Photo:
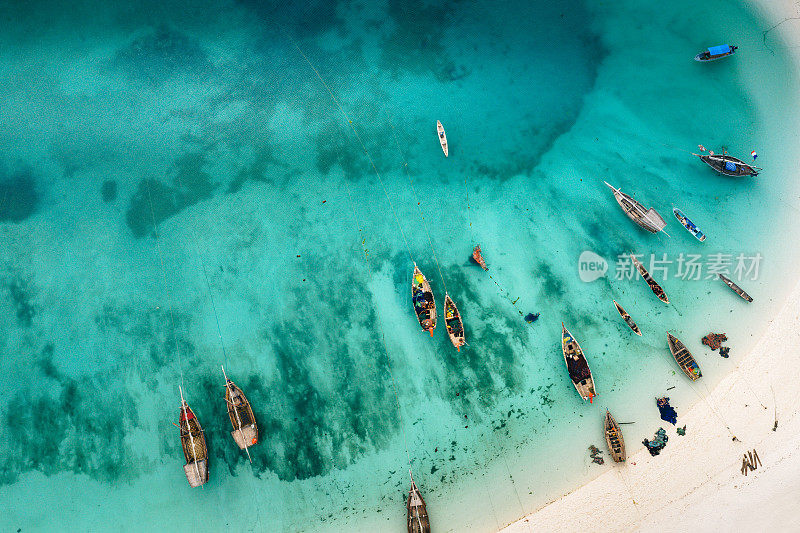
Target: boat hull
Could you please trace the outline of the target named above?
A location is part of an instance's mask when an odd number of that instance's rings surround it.
[[[231,381],[229,379],[226,384],[226,389],[225,398],[228,409],[229,419],[233,428],[231,434],[239,448],[244,450],[253,445],[257,444],[259,436],[257,424],[250,404],[242,390]]]
[[[446,134],[442,125],[440,121],[437,120],[437,134],[442,149],[445,157],[448,157],[449,151],[447,139]]]
[[[446,293],[444,305],[444,314],[446,329],[451,342],[460,352],[460,347],[466,344],[462,320],[459,312],[455,304],[448,294]]]
[[[567,329],[562,325],[562,351],[571,381],[579,394],[583,399],[591,401],[597,395],[591,371],[580,346]]]
[[[606,441],[612,458],[616,462],[624,462],[626,459],[626,454],[624,440],[619,426],[609,411],[606,411],[606,415],[604,425]]]
[[[670,351],[676,362],[684,373],[694,382],[702,376],[699,366],[691,354],[682,342],[668,332],[668,344]]]
[[[753,298],[731,280],[722,274],[718,274],[719,277],[723,282],[743,299],[748,302],[753,302]]]
[[[732,177],[751,176],[757,176],[760,169],[752,166],[739,159],[726,154],[718,155],[695,154],[705,163],[717,172],[724,175]],[[727,163],[731,163],[734,168],[728,168]]]
[[[437,318],[435,301],[430,284],[415,263],[411,287],[412,303],[420,325],[424,331],[428,331],[432,337],[436,326]]]
[[[693,235],[701,242],[705,241],[706,237],[704,233],[680,210],[677,208],[673,208],[673,212],[675,216],[682,225]]]
[[[407,527],[408,533],[430,533],[431,529],[425,503],[420,492],[412,480],[412,484],[407,503]]]
[[[643,229],[651,233],[657,233],[665,227],[666,223],[660,215],[653,209],[645,209],[643,205],[638,202],[630,196],[621,192],[621,190],[614,187],[607,182],[604,182],[613,192],[615,199],[626,215],[634,222]]]
[[[662,302],[669,304],[669,300],[663,288],[651,277],[649,273],[633,254],[631,254],[631,258],[642,278],[645,280],[652,291]]]
[[[633,320],[627,312],[615,301],[613,301],[618,312],[625,322],[634,333],[640,336],[642,335],[641,331],[637,324]]]
[[[192,487],[198,487],[208,482],[208,455],[204,433],[195,415],[184,401],[181,407],[179,421],[180,435],[182,447],[186,462],[184,469],[187,479]]]

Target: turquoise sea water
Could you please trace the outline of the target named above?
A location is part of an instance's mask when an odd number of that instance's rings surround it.
[[[218,529],[309,531],[404,529],[409,456],[436,531],[492,531],[609,468],[589,464],[587,446],[604,446],[601,427],[605,407],[623,422],[630,453],[661,425],[652,396],[670,394],[679,414],[701,398],[763,331],[793,273],[797,186],[792,180],[798,83],[776,29],[744,5],[714,0],[700,6],[684,1],[654,6],[631,2],[434,3],[420,7],[398,3],[152,3],[123,9],[89,1],[69,7],[43,2],[0,6],[0,297],[0,498],[3,530]],[[748,306],[717,281],[663,281],[672,306],[658,302],[641,279],[614,280],[614,260],[628,250],[641,254],[740,253],[763,256],[758,279],[741,283],[757,300]],[[445,285],[462,312],[469,346],[456,353],[439,323],[432,339],[418,328],[409,299],[412,257],[429,277],[441,309]],[[202,490],[187,486],[177,428],[179,384],[207,432],[211,480]],[[263,436],[250,464],[231,441],[224,403],[221,363],[252,401]],[[582,344],[600,392],[593,405],[583,403],[568,380],[559,346],[562,321]],[[755,148],[763,174],[747,181],[720,177],[689,154],[700,143],[744,157]],[[624,216],[601,181],[607,180],[663,214],[671,238],[643,233]],[[705,378],[691,387],[666,352],[666,329],[681,337],[698,358]],[[578,277],[578,256],[588,249],[610,261],[609,277],[585,284]],[[704,47],[728,41],[741,46],[737,56],[705,66],[690,60]],[[709,331],[728,332],[733,357],[724,360],[699,344]],[[680,207],[710,237],[699,244],[671,216],[672,205]],[[633,338],[612,307],[613,297],[635,317],[645,336]],[[467,261],[474,242],[481,242],[492,278]],[[447,129],[451,156],[445,160],[434,135],[437,118]],[[542,313],[534,325],[522,321],[519,311]]]

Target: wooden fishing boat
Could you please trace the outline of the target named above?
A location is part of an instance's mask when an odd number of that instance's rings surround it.
[[[663,230],[666,225],[664,220],[653,208],[645,209],[644,206],[628,195],[604,181],[604,182],[613,192],[615,198],[622,209],[629,218],[642,228],[652,233],[657,233]]]
[[[678,365],[689,378],[695,381],[702,376],[699,366],[691,354],[682,342],[668,332],[668,342],[669,348]]]
[[[412,302],[419,322],[423,330],[430,332],[431,338],[436,325],[437,317],[434,296],[430,284],[415,263],[411,286]]]
[[[747,293],[731,280],[722,274],[718,274],[719,278],[735,292],[745,300],[749,302],[753,302],[753,298],[748,295]]]
[[[681,224],[700,241],[703,242],[706,238],[703,232],[699,230],[699,229],[682,211],[677,208],[673,208],[673,212],[676,217]]]
[[[614,300],[612,300],[614,303],[618,312],[625,322],[635,334],[641,336],[642,334],[637,324],[633,320],[627,312],[623,309],[621,305]]]
[[[746,176],[757,176],[761,168],[750,165],[739,159],[727,154],[693,154],[716,171],[722,174],[733,177]]]
[[[591,404],[593,399],[596,395],[594,381],[589,367],[581,348],[578,343],[562,323],[562,350],[569,375],[575,387],[579,394],[584,400],[589,400]]]
[[[257,423],[250,404],[243,391],[228,378],[223,367],[223,373],[226,381],[225,386],[225,397],[229,418],[233,428],[231,435],[241,450],[245,450],[250,458],[249,446],[255,445],[259,438]]]
[[[485,262],[484,258],[482,256],[482,252],[479,244],[473,248],[472,258],[483,270],[488,271],[488,267]]]
[[[697,54],[694,58],[695,61],[705,62],[717,60],[734,54],[738,47],[726,44],[724,44],[707,48],[707,49]]]
[[[208,482],[208,455],[204,433],[195,415],[183,398],[182,390],[179,386],[181,404],[179,421],[180,435],[182,447],[186,461],[184,468],[187,479],[192,487],[198,487]]]
[[[650,275],[644,267],[632,253],[631,258],[638,271],[642,277],[647,283],[653,292],[662,302],[669,304],[669,300],[663,289]]]
[[[407,521],[408,533],[430,533],[431,529],[425,503],[418,488],[415,483],[412,475],[411,486],[407,502]]]
[[[453,300],[450,298],[448,293],[446,293],[444,303],[444,315],[447,332],[452,344],[460,351],[460,347],[466,344],[462,320],[459,312]]]
[[[445,156],[448,157],[448,145],[446,136],[445,131],[440,121],[437,120],[437,132],[440,144]]]
[[[622,433],[620,428],[613,417],[607,409],[604,423],[605,435],[609,450],[613,460],[616,462],[624,462],[626,459],[626,452]]]

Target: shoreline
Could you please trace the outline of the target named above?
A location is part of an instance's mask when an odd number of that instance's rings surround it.
[[[628,458],[626,465],[616,465],[583,486],[500,530],[507,533],[535,530],[574,531],[585,526],[587,521],[601,521],[600,530],[629,531],[657,527],[659,531],[686,530],[687,509],[691,509],[692,525],[703,530],[717,530],[725,524],[743,529],[746,525],[766,529],[770,524],[778,530],[800,529],[800,518],[774,510],[791,506],[792,494],[800,494],[800,454],[796,453],[794,437],[800,429],[794,384],[800,377],[800,368],[794,363],[795,352],[785,349],[785,345],[800,346],[800,332],[796,327],[800,314],[800,285],[799,281],[783,306],[754,347],[708,396],[679,417],[679,426],[687,425],[686,437],[675,436],[670,427],[668,444],[658,456],[651,457],[644,447]],[[745,476],[741,472],[743,453],[756,449],[762,464]],[[773,432],[775,406],[777,410],[778,428]],[[738,440],[733,442],[726,424]]]
[[[687,426],[686,437],[677,436],[669,423],[662,422],[669,435],[667,446],[654,458],[637,442],[628,445],[638,450],[622,465],[617,464],[581,486],[502,528],[503,533],[537,531],[576,531],[593,522],[600,531],[636,531],[656,528],[660,531],[683,531],[690,525],[702,531],[718,530],[727,526],[741,530],[800,530],[800,518],[784,511],[796,505],[800,487],[800,453],[796,453],[796,435],[800,430],[797,393],[793,384],[800,380],[795,348],[800,347],[800,282],[799,278],[754,346],[706,397],[696,390],[700,398],[686,413],[679,413],[678,427]],[[756,0],[750,6],[774,24],[769,31],[779,32],[790,48],[800,45],[800,2]],[[745,453],[756,449],[762,462],[755,471],[742,475],[742,460]],[[796,68],[800,69],[800,52],[791,53]],[[777,417],[777,429],[772,429]],[[604,448],[606,460],[611,461]]]

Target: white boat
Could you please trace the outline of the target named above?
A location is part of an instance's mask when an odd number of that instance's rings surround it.
[[[437,120],[437,132],[439,139],[440,144],[445,156],[448,157],[448,145],[446,136],[445,131],[440,121]]]

